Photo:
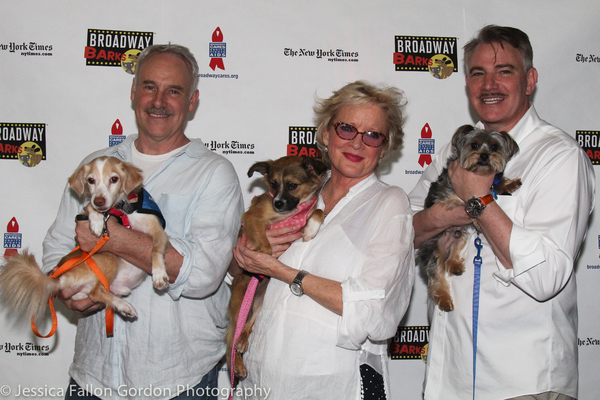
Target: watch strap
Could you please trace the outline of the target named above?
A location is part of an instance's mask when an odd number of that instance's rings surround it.
[[[291,292],[297,296],[300,296],[304,294],[304,292],[302,286],[302,280],[303,280],[305,276],[309,274],[306,270],[301,270],[296,276],[291,284],[290,285],[289,284]]]
[[[296,276],[293,281],[293,283],[300,285],[302,284],[302,281],[305,276],[308,275],[308,272],[304,270],[301,270]]]
[[[494,197],[491,193],[480,198],[481,203],[484,207],[494,201]]]

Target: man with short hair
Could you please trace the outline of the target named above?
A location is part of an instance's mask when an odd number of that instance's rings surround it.
[[[433,306],[424,393],[425,400],[444,399],[566,399],[577,398],[578,383],[577,326],[577,299],[574,264],[587,229],[588,219],[594,204],[595,178],[590,160],[571,136],[540,119],[530,101],[537,82],[537,72],[532,63],[533,53],[527,34],[517,29],[490,25],[485,27],[465,47],[466,80],[469,102],[480,119],[479,127],[509,133],[521,149],[508,163],[503,176],[510,178],[521,178],[524,185],[511,195],[500,195],[486,206],[481,198],[490,194],[494,176],[480,176],[465,170],[455,161],[448,168],[455,192],[463,201],[480,205],[479,212],[467,212],[465,207],[445,208],[437,204],[424,210],[423,205],[430,185],[440,174],[452,149],[446,145],[424,173],[410,196],[414,211],[415,247],[449,227],[466,225],[476,218],[482,233],[471,232],[464,254],[466,273],[449,278],[455,310],[446,313]],[[474,301],[474,259],[477,253],[474,238],[481,237],[481,275],[477,329],[473,327]],[[476,332],[477,338],[474,358],[473,337]]]
[[[128,322],[115,314],[114,336],[107,339],[104,327],[104,311],[79,319],[78,324],[74,359],[69,372],[72,379],[66,398],[93,398],[93,394],[101,393],[103,398],[116,398],[124,396],[141,397],[150,390],[155,398],[201,399],[217,398],[217,366],[225,352],[224,333],[228,322],[225,315],[229,298],[229,290],[223,280],[232,256],[231,249],[235,243],[244,206],[237,176],[230,162],[209,150],[200,139],[189,139],[184,132],[188,115],[198,104],[198,65],[187,48],[176,45],[155,45],[147,48],[140,54],[131,91],[131,98],[138,126],[139,135],[130,135],[120,145],[95,152],[81,162],[86,163],[99,156],[113,156],[136,165],[143,170],[145,188],[154,198],[166,220],[166,232],[170,239],[165,257],[170,285],[165,294],[154,290],[151,279],[147,279],[126,298],[136,308],[139,318]],[[57,218],[49,230],[44,243],[44,270],[49,271],[77,244],[85,251],[90,252],[98,240],[90,231],[88,221],[75,221],[75,217],[85,204],[66,187]],[[99,250],[114,253],[150,274],[152,238],[126,228],[111,218],[106,222],[111,239]],[[61,298],[69,308],[89,314],[100,308],[88,299],[73,301],[70,293],[63,291]]]

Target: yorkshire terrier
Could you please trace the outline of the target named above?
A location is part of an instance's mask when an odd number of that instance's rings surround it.
[[[478,129],[470,125],[462,125],[454,134],[452,138],[452,155],[447,159],[447,164],[436,181],[431,184],[424,206],[426,209],[436,203],[440,203],[449,209],[459,206],[465,207],[465,203],[455,193],[448,175],[448,167],[452,161],[458,160],[462,168],[480,175],[495,175],[494,185],[490,188],[498,194],[509,194],[517,190],[521,185],[521,179],[507,179],[502,176],[507,163],[519,150],[518,145],[508,133]],[[464,258],[460,257],[462,250],[467,243],[468,231],[473,228],[480,230],[474,218],[472,225],[452,227],[429,239],[417,250],[416,261],[419,266],[426,269],[428,277],[428,292],[433,301],[444,311],[452,311],[454,307],[447,275],[461,275],[465,270]]]

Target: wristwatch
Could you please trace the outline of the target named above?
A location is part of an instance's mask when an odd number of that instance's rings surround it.
[[[302,287],[302,281],[305,276],[308,275],[308,271],[301,270],[290,285],[289,286],[292,293],[297,296],[300,296],[304,294]]]
[[[494,198],[492,194],[487,195],[479,198],[473,197],[468,200],[465,205],[465,210],[468,215],[473,218],[479,217],[483,212],[487,205],[494,201]]]

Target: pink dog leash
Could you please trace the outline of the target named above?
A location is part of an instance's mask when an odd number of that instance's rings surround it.
[[[238,339],[242,331],[247,319],[259,281],[259,280],[256,276],[252,276],[247,288],[238,316],[231,353],[231,372],[230,370],[232,390],[228,399],[232,399],[235,379],[234,367],[236,351],[235,346]]]
[[[258,284],[265,277],[261,275],[253,275],[249,283],[238,315],[231,353],[231,384],[232,390],[229,397],[230,400],[232,399],[235,379],[234,367],[236,351],[235,346],[246,322],[255,294]],[[310,212],[315,206],[317,202],[317,197],[298,205],[295,213],[285,219],[270,226],[267,230],[294,225],[299,226],[299,229],[293,233],[299,232],[306,223],[307,217]]]

